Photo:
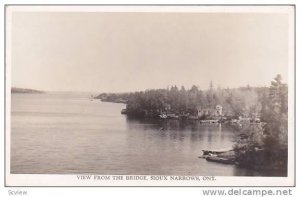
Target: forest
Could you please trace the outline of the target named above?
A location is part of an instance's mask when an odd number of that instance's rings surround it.
[[[189,90],[184,87],[170,86],[172,87],[164,89],[154,89],[130,93],[113,94],[107,93],[100,94],[97,98],[103,101],[126,103],[126,115],[141,118],[158,118],[162,114],[174,114],[178,117],[183,117],[187,114],[201,119],[209,119],[216,118],[215,113],[216,106],[222,106],[222,114],[219,116],[229,120],[246,118],[251,119],[259,118],[259,124],[242,124],[236,137],[234,148],[237,163],[241,166],[264,170],[268,170],[277,169],[287,171],[288,145],[288,85],[282,82],[282,77],[278,75],[271,81],[270,86],[260,87],[252,87],[248,85],[244,87],[236,88],[214,88],[212,81],[207,90],[200,90],[197,86],[193,85]],[[202,110],[209,113],[200,113]]]
[[[230,119],[242,117],[249,117],[254,118],[260,115],[262,107],[262,100],[265,93],[269,89],[266,87],[250,87],[249,85],[244,87],[230,89],[214,88],[212,82],[211,82],[208,90],[200,90],[197,86],[193,85],[190,89],[186,89],[183,85],[180,89],[176,86],[171,86],[170,88],[162,89],[153,89],[131,93],[103,93],[96,97],[102,101],[126,103],[126,112],[128,116],[158,118],[160,114],[175,114],[179,116],[187,115],[194,116],[199,116],[199,119],[209,119],[214,118],[216,106],[221,106],[223,110],[221,116]]]
[[[236,157],[239,165],[260,170],[281,170],[287,172],[288,150],[288,86],[282,82],[281,76],[277,75],[271,83],[267,90],[262,95],[262,99],[260,100],[261,110],[260,108],[262,124],[246,125],[242,128],[237,138],[234,149],[237,156]]]

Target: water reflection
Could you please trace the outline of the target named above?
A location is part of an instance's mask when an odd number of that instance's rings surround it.
[[[204,159],[199,159],[203,149],[215,149],[232,147],[236,132],[227,125],[204,125],[197,121],[188,121],[149,119],[131,119],[119,113],[125,106],[121,104],[98,102],[92,102],[88,99],[47,94],[48,95],[12,95],[11,168],[11,173],[42,173],[47,174],[56,173],[60,174],[67,173],[125,174],[141,174],[148,175],[154,174],[169,175],[191,175],[240,176],[266,176],[266,173],[239,168],[235,166],[208,162]]]
[[[225,125],[217,124],[202,124],[198,121],[193,120],[189,121],[190,120],[183,121],[171,119],[164,120],[160,119],[140,119],[128,117],[126,118],[127,126],[127,130],[137,130],[144,131],[149,130],[159,137],[168,138],[175,140],[184,141],[182,140],[188,139],[194,142],[202,142],[204,141],[211,144],[212,143],[219,142],[222,144],[232,144],[234,132],[230,128]],[[217,143],[215,146],[219,146]]]
[[[232,148],[237,131],[233,129],[230,125],[222,124],[202,124],[198,121],[189,121],[150,119],[139,119],[126,117],[126,119],[128,134],[127,139],[128,149],[136,149],[135,158],[141,158],[143,161],[143,165],[149,168],[162,174],[169,174],[175,169],[177,174],[188,174],[234,176],[283,176],[285,173],[277,172],[268,172],[241,168],[237,166],[208,162],[203,159],[199,159],[198,156],[202,154],[200,150],[207,149]],[[158,158],[160,162],[155,162]],[[142,141],[135,140],[137,139],[142,139]],[[133,162],[139,162],[134,159]]]

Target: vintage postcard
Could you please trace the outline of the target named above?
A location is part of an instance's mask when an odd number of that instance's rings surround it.
[[[286,5],[243,6],[239,5],[224,6],[178,5],[117,5],[113,6],[91,5],[5,5],[5,69],[6,81],[5,176],[6,186],[295,186],[295,57],[295,43],[294,6]]]

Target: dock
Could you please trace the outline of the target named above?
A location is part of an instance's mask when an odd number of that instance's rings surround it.
[[[215,124],[219,123],[219,120],[200,120],[200,123],[205,124]]]

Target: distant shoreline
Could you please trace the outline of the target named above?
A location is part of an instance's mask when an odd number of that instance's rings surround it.
[[[11,93],[14,94],[18,94],[16,93],[23,94],[42,94],[46,93],[43,91],[32,89],[20,88],[12,87],[11,89]]]

